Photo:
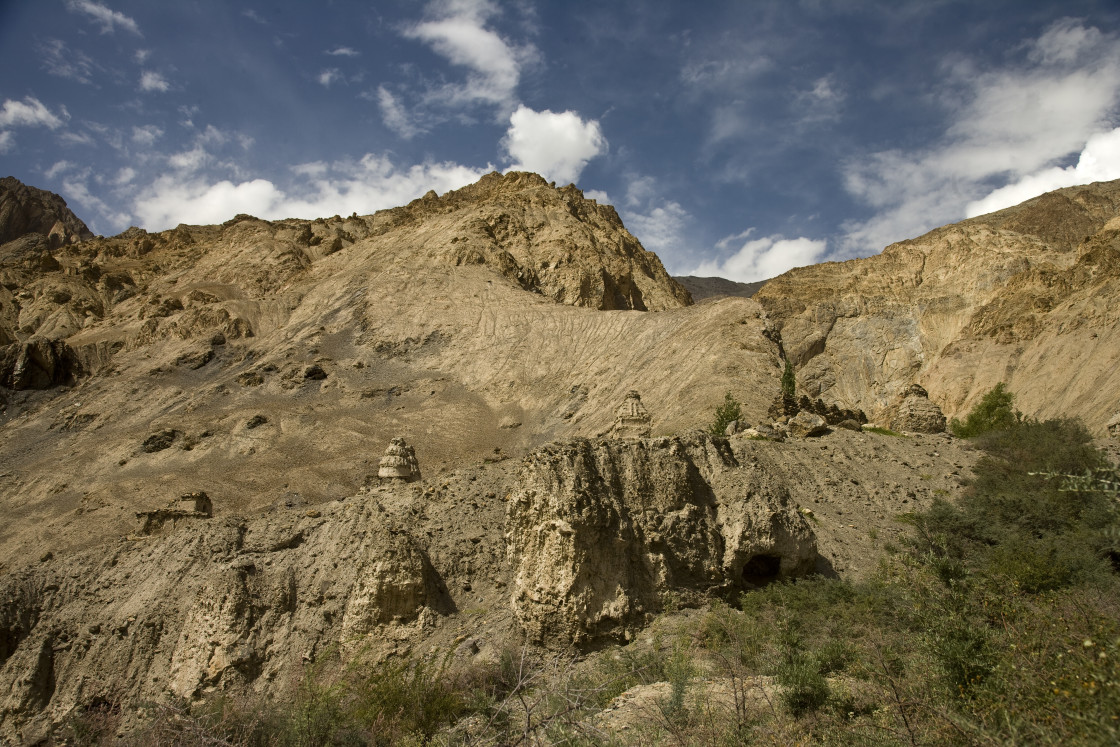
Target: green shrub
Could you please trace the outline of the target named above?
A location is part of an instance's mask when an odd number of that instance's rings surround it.
[[[816,710],[825,704],[829,696],[828,684],[821,672],[820,662],[811,654],[795,648],[787,648],[775,671],[775,679],[782,688],[780,698],[783,704],[796,717]]]
[[[862,429],[865,432],[874,433],[880,435],[905,438],[904,435],[886,428],[874,426]]]
[[[792,399],[796,397],[796,380],[794,370],[790,361],[787,358],[781,379],[781,393],[783,398]]]
[[[992,431],[1009,429],[1022,419],[1022,415],[1013,408],[1014,395],[1005,389],[1005,385],[1001,382],[983,396],[980,402],[972,409],[963,422],[955,418],[950,421],[950,429],[953,434],[962,438],[971,438]]]
[[[741,419],[741,409],[739,404],[734,398],[731,392],[727,391],[725,395],[724,402],[716,408],[714,420],[709,428],[709,432],[715,436],[723,436],[728,425],[732,422]]]

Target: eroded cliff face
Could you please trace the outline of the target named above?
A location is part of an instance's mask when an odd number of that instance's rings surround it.
[[[1077,415],[1098,432],[1115,408],[1115,392],[1120,385],[1120,309],[1115,302],[1120,285],[1120,181],[1059,190],[1002,211],[955,224],[891,246],[876,257],[795,269],[769,282],[755,295],[780,333],[785,350],[796,366],[799,385],[813,396],[864,409],[874,420],[898,402],[912,383],[920,383],[948,417],[964,415],[994,384],[1005,381],[1023,412],[1040,417]]]
[[[681,439],[566,442],[532,453],[520,464],[478,468],[432,483],[392,483],[320,507],[280,507],[253,518],[207,518],[201,513],[159,531],[63,558],[49,558],[0,577],[0,689],[7,694],[0,705],[0,739],[30,740],[80,705],[101,702],[124,706],[247,688],[278,692],[291,683],[303,665],[336,647],[346,659],[378,659],[412,650],[452,645],[456,635],[496,636],[512,611],[517,635],[560,648],[622,638],[641,628],[672,594],[696,604],[716,593],[809,572],[816,562],[815,538],[779,480],[762,481],[740,469],[726,440],[699,435]],[[499,615],[480,630],[475,610],[481,601],[495,606]]]
[[[530,638],[539,642],[569,641],[579,643],[610,635],[628,637],[662,609],[666,594],[702,595],[746,588],[812,571],[818,556],[812,531],[793,505],[786,487],[753,471],[742,473],[727,441],[698,432],[682,438],[600,441],[577,440],[546,447],[526,460],[507,514],[507,548],[514,577],[512,599],[517,620]]]

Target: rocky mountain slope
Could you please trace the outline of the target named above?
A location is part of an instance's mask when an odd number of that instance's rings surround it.
[[[1115,412],[1120,182],[1067,190],[895,245],[878,257],[793,271],[765,285],[754,298],[724,297],[698,304],[626,230],[614,210],[530,174],[512,173],[368,216],[272,221],[240,215],[220,226],[183,226],[154,235],[135,228],[114,237],[89,237],[61,200],[6,179],[0,186],[0,230],[20,234],[0,246],[0,636],[0,739],[31,741],[72,710],[95,701],[125,705],[248,687],[270,693],[290,685],[303,665],[331,646],[373,657],[454,648],[470,636],[469,656],[483,656],[498,638],[523,637],[539,645],[590,647],[630,637],[669,604],[693,604],[806,571],[860,575],[875,567],[878,546],[898,534],[893,517],[955,492],[976,458],[967,445],[943,434],[900,437],[837,428],[818,439],[754,440],[749,431],[724,439],[701,434],[728,390],[742,405],[744,422],[763,424],[779,390],[785,355],[795,364],[801,393],[882,418],[906,409],[933,423],[964,411],[990,385],[1005,379],[1028,415],[1076,414],[1097,429]],[[402,436],[414,446],[422,480],[400,484],[378,478],[379,461],[391,439]],[[617,410],[634,388],[652,417],[650,436],[623,440],[610,430]],[[212,513],[167,509],[169,502],[202,491],[212,499]]]
[[[777,329],[805,389],[827,401],[861,407],[873,416],[887,408],[914,382],[921,384],[948,416],[966,413],[984,393],[1002,380],[1018,396],[1017,406],[1034,417],[1078,416],[1098,434],[1120,406],[1120,181],[1057,190],[1008,209],[938,229],[918,238],[898,243],[870,258],[795,269],[767,283],[755,296]]]
[[[0,740],[32,743],[73,712],[94,702],[122,709],[126,728],[144,717],[139,705],[250,688],[280,696],[308,663],[339,646],[346,658],[456,651],[456,657],[495,658],[508,640],[584,648],[629,639],[668,605],[691,605],[808,571],[860,573],[873,569],[877,545],[900,532],[890,519],[953,489],[976,457],[948,436],[893,437],[840,430],[821,439],[785,442],[715,439],[701,433],[633,441],[573,439],[537,449],[524,457],[465,468],[417,483],[386,481],[340,500],[310,506],[291,497],[262,513],[246,516],[166,511],[127,537],[85,551],[49,556],[0,576],[0,693]]]

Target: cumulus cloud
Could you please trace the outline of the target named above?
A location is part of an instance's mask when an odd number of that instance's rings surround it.
[[[69,118],[66,109],[62,108],[62,116],[54,114],[36,98],[28,96],[21,101],[7,99],[0,109],[0,128],[8,128],[20,126],[34,127],[39,126],[56,129],[64,125],[64,118]]]
[[[342,78],[341,72],[335,68],[322,70],[317,79],[320,85],[329,88],[334,83]]]
[[[1015,205],[1046,192],[1061,188],[1098,181],[1105,181],[1120,178],[1120,127],[1111,131],[1092,135],[1084,147],[1076,164],[1065,168],[1053,167],[1023,177],[1016,182],[995,190],[982,199],[969,203],[966,208],[966,217],[973,217]]]
[[[535,47],[512,45],[487,26],[487,22],[501,11],[491,0],[442,0],[428,5],[428,19],[403,29],[404,37],[422,41],[453,64],[468,69],[466,83],[446,86],[433,90],[432,96],[449,105],[461,105],[479,102],[509,106],[513,102],[522,64],[537,55]]]
[[[697,276],[718,276],[738,282],[753,282],[773,278],[793,268],[813,264],[821,260],[827,249],[827,241],[802,237],[787,239],[779,235],[750,239],[755,229],[749,230],[723,239],[715,246],[724,250],[743,242],[736,252],[723,260],[711,260],[703,262],[688,273]]]
[[[169,90],[170,86],[167,80],[159,73],[152,71],[144,71],[141,76],[140,81],[140,90],[144,92],[165,92]]]
[[[261,178],[235,182],[231,180],[213,180],[190,174],[164,174],[140,191],[134,201],[133,212],[143,227],[149,230],[163,230],[181,223],[204,224],[221,223],[239,212],[269,219],[292,217],[309,218],[357,212],[363,214],[406,203],[432,189],[442,192],[464,186],[477,180],[493,168],[476,169],[448,162],[431,162],[398,169],[387,157],[368,154],[356,162],[302,164],[292,171],[299,176],[287,189]]]
[[[0,154],[9,152],[14,146],[14,137],[10,131],[0,131]]]
[[[1054,168],[1072,154],[1088,152],[1091,139],[1094,153],[1107,150],[1105,138],[1114,130],[1110,121],[1120,101],[1120,40],[1072,19],[1057,22],[1025,47],[1027,57],[1021,65],[992,71],[976,71],[966,62],[959,62],[949,70],[951,87],[941,96],[952,119],[937,144],[920,152],[883,151],[848,163],[844,172],[846,191],[877,210],[870,220],[848,224],[842,250],[850,256],[870,254],[891,243],[961,218],[999,183],[1016,188],[1003,193],[1003,197],[1029,195],[1030,188],[1053,183]],[[1078,175],[1078,166],[1071,171],[1059,169],[1067,177]]]
[[[585,122],[573,111],[555,113],[549,110],[538,112],[522,105],[517,108],[510,117],[510,125],[501,144],[515,164],[510,169],[534,171],[549,179],[562,183],[575,182],[589,160],[606,151],[607,143],[601,132],[598,122],[593,120]]]
[[[100,25],[102,33],[113,33],[118,27],[137,35],[142,35],[138,25],[135,20],[102,4],[88,0],[67,0],[66,7],[72,12],[82,13],[88,16],[95,22]]]
[[[360,55],[358,51],[346,46],[342,46],[329,50],[325,51],[325,54],[332,56],[356,57]]]

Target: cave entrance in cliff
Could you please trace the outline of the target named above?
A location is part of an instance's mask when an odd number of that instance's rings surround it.
[[[756,555],[745,564],[742,571],[742,580],[747,587],[762,587],[778,578],[780,570],[781,557],[772,555]]]

